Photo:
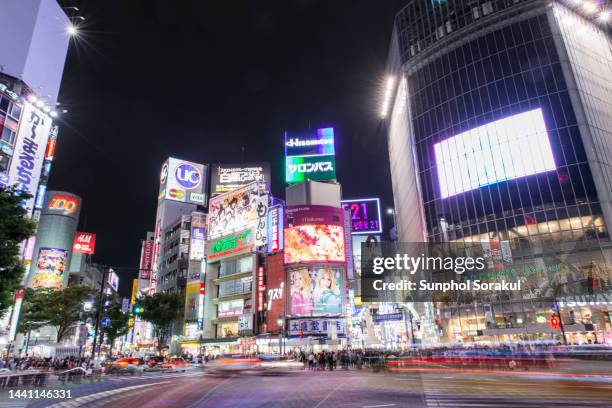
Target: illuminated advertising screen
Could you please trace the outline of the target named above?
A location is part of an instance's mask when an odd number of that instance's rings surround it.
[[[299,132],[285,132],[286,183],[294,183],[306,180],[335,180],[336,176],[334,128],[324,128],[320,129]]]
[[[35,289],[61,289],[63,286],[64,280],[63,276],[67,260],[67,250],[56,248],[40,248],[37,260],[36,269],[32,277],[31,287]]]
[[[32,212],[40,178],[43,163],[45,156],[45,151],[50,133],[53,119],[30,102],[24,101],[22,115],[17,132],[13,157],[8,172],[8,184],[16,186],[18,190],[29,193],[32,197],[25,201],[24,206],[29,217]]]
[[[343,281],[341,269],[325,268],[302,268],[289,271],[288,275],[291,304],[290,309],[292,315],[307,316],[317,315],[336,314],[342,313],[342,295]]]
[[[324,156],[294,157],[286,157],[286,183],[295,183],[307,180],[332,180],[336,178],[336,170],[335,155],[328,155]]]
[[[344,209],[348,210],[351,222],[352,235],[358,235],[381,234],[382,230],[380,206],[380,202],[378,198],[366,198],[364,199],[358,199],[342,200],[341,202]]]
[[[299,205],[295,206],[286,206],[286,215],[287,225],[290,227],[300,225],[322,224],[344,226],[343,217],[344,219],[344,213],[342,208],[318,205]]]
[[[252,183],[238,190],[214,197],[209,200],[208,233],[209,238],[229,233],[244,228],[256,222],[258,218],[257,210],[258,192],[258,183]]]
[[[170,200],[195,204],[202,205],[206,202],[207,180],[207,166],[200,164],[174,158],[169,158],[162,167],[160,175],[160,197]]]
[[[345,246],[344,227],[335,225],[300,225],[284,229],[285,253],[285,264],[312,263],[345,263]]]
[[[449,138],[434,145],[434,150],[441,198],[445,198],[488,185],[557,169],[556,167],[542,111],[538,108],[491,122]]]
[[[198,316],[198,303],[200,287],[200,281],[194,281],[186,283],[185,300],[185,321],[193,321],[197,320]]]
[[[228,164],[220,164],[212,165],[211,178],[211,196],[222,194],[236,190],[245,186],[253,182],[259,182],[264,185],[270,183],[270,164],[265,161],[260,163]]]
[[[93,254],[95,250],[96,234],[92,233],[80,232],[76,232],[75,235],[73,245],[73,252],[77,252],[87,254]]]

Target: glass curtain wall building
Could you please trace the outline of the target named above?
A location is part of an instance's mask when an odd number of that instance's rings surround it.
[[[569,342],[612,342],[609,312],[612,304],[610,267],[612,259],[608,226],[612,221],[612,71],[609,29],[573,2],[515,0],[446,2],[415,0],[408,3],[396,16],[387,67],[394,84],[386,116],[391,170],[400,241],[479,242],[488,250],[502,252],[512,265],[499,267],[485,278],[494,280],[507,276],[524,281],[522,293],[482,295],[478,300],[471,293],[435,305],[436,334],[443,341],[492,340],[536,340],[560,338],[548,325],[551,301],[559,300]]]

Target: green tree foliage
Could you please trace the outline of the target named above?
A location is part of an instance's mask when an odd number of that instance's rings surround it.
[[[154,294],[145,296],[139,299],[138,303],[142,306],[144,310],[140,315],[143,320],[149,322],[153,325],[153,332],[158,341],[158,349],[162,349],[171,330],[172,323],[179,318],[183,316],[184,299],[179,294],[173,293],[156,293]]]
[[[72,328],[76,326],[78,322],[86,318],[86,314],[83,310],[83,304],[92,294],[92,288],[84,286],[69,286],[62,290],[40,290],[34,291],[28,290],[24,299],[25,309],[32,312],[22,314],[20,328],[24,330],[34,325],[55,327],[57,331],[57,342],[60,342],[68,336]]]
[[[31,197],[30,195],[17,192],[12,188],[0,189],[0,318],[6,313],[8,309],[13,303],[13,294],[15,290],[19,288],[24,272],[23,265],[18,261],[19,249],[19,244],[33,234],[35,230],[35,223],[27,218],[25,209],[20,205],[22,201]]]
[[[104,306],[104,311],[101,313],[101,317],[108,317],[110,320],[110,325],[104,328],[100,323],[101,330],[104,334],[110,346],[109,354],[112,356],[112,349],[114,341],[127,333],[129,329],[129,315],[122,312],[121,307],[122,307],[121,300],[117,295],[107,296],[105,297],[109,302],[108,306]]]
[[[21,318],[19,321],[19,325],[18,330],[20,333],[27,334],[31,331],[36,330],[43,326],[48,320],[46,313],[43,307],[44,297],[47,296],[47,290],[36,290],[30,288],[26,289],[21,311]]]

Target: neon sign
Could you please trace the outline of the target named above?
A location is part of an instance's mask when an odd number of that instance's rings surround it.
[[[380,206],[380,200],[377,198],[366,198],[362,199],[341,200],[341,202],[344,209],[349,211],[351,222],[352,235],[367,234],[378,234],[382,233]]]

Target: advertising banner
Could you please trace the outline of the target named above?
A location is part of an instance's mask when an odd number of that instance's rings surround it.
[[[8,173],[9,184],[16,185],[19,190],[29,193],[32,197],[25,201],[24,206],[29,217],[32,213],[34,204],[48,140],[50,133],[52,121],[49,116],[29,102],[25,101],[23,104],[23,111],[22,116],[17,133],[13,158],[10,165]]]
[[[75,235],[73,245],[73,252],[77,252],[87,254],[94,254],[96,238],[96,234],[92,233],[80,232],[76,232]]]
[[[260,163],[226,164],[220,164],[212,165],[211,184],[211,196],[227,193],[241,188],[253,182],[260,182],[260,184],[269,184],[271,179],[270,176],[270,164],[265,161]]]
[[[61,289],[63,286],[64,280],[63,276],[67,260],[67,250],[56,248],[40,248],[37,260],[36,269],[32,277],[31,283],[31,287],[35,289]]]
[[[380,200],[377,198],[366,198],[362,199],[341,200],[342,207],[350,212],[350,216],[352,232],[353,235],[360,235],[381,234],[382,230],[380,206]]]
[[[289,323],[289,336],[294,337],[307,337],[312,336],[319,337],[323,336],[328,338],[328,334],[331,330],[332,327],[337,337],[346,337],[346,326],[343,319],[322,319],[312,318],[310,319],[301,319],[291,320]]]
[[[215,240],[209,240],[207,243],[208,259],[209,261],[218,260],[229,256],[233,256],[240,253],[247,252],[254,248],[254,237],[253,231],[250,229],[241,233],[232,235],[227,237]]]
[[[267,245],[268,232],[267,228],[268,208],[268,195],[258,196],[257,205],[257,224],[255,228],[255,246],[258,247]]]
[[[314,263],[345,263],[346,259],[345,254],[345,245],[344,228],[340,226],[330,225],[303,225],[284,229],[285,253],[285,264]]]
[[[350,280],[354,279],[353,255],[352,248],[351,222],[350,217],[349,211],[345,209],[344,212],[344,226],[345,248],[345,254],[346,264],[347,278]]]
[[[303,268],[294,270],[288,273],[291,304],[290,309],[292,315],[297,315],[308,316],[317,315],[338,314],[342,313],[342,295],[343,281],[341,269],[323,268]]]
[[[191,218],[191,236],[189,254],[189,259],[195,261],[200,261],[204,259],[205,251],[206,229],[206,215],[202,213],[193,212]]]
[[[200,289],[200,282],[198,281],[187,282],[186,288],[185,301],[185,321],[193,321],[197,320],[198,316],[198,301]]]
[[[142,242],[141,257],[139,270],[141,279],[148,279],[150,276],[152,260],[153,255],[154,241],[150,240],[146,240]]]
[[[286,183],[294,183],[306,180],[335,180],[336,176],[334,128],[321,128],[323,129],[310,130],[299,132],[285,132]]]
[[[170,157],[164,164],[160,175],[160,197],[170,200],[189,203],[193,204],[204,205],[206,201],[207,181],[207,166],[200,164],[174,158]]]
[[[119,282],[119,278],[117,274],[114,271],[110,273],[108,277],[108,282],[111,288],[115,291],[119,290],[118,289]]]
[[[267,306],[267,328],[269,332],[277,332],[282,328],[278,324],[278,318],[285,315],[285,273],[283,255],[279,253],[277,254],[268,256],[267,261]]]
[[[268,213],[268,253],[276,253],[284,249],[283,222],[283,208],[281,205],[271,206]]]
[[[211,198],[209,204],[208,234],[209,238],[226,234],[246,227],[255,224],[258,218],[257,211],[258,183],[252,183],[238,190]]]

